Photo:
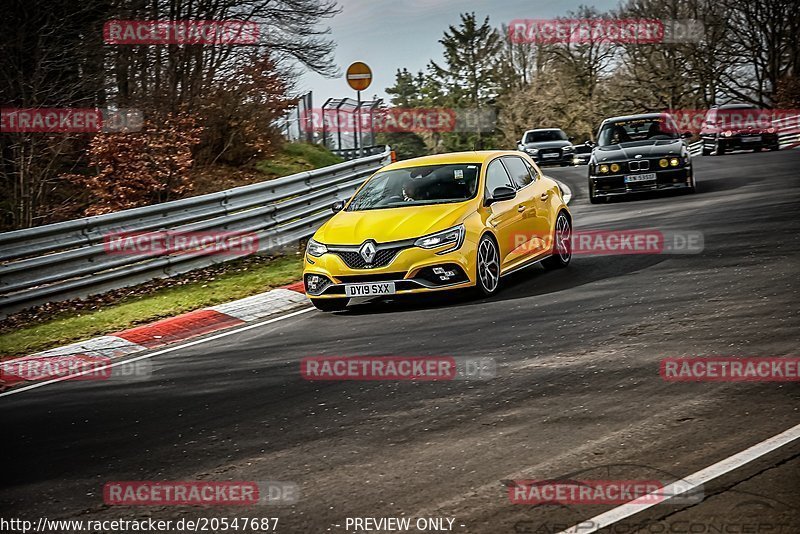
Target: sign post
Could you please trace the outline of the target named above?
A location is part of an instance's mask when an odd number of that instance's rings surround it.
[[[359,152],[359,156],[363,153],[360,140],[360,121],[361,91],[367,89],[371,83],[372,77],[372,72],[368,65],[362,62],[354,62],[348,68],[346,74],[346,79],[351,88],[357,91],[357,106],[355,136],[354,135],[355,147]]]

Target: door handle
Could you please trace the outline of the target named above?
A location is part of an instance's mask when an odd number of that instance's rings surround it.
[[[544,201],[548,199],[549,197],[549,192],[545,192],[540,195],[540,200]]]
[[[517,209],[518,212],[524,212],[526,208],[524,205],[519,205]]]

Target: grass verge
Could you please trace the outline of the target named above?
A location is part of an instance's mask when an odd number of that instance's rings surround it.
[[[195,275],[176,285],[158,288],[143,294],[134,294],[90,310],[64,310],[36,324],[26,324],[22,327],[0,332],[0,358],[4,359],[28,354],[110,333],[137,325],[249,296],[297,281],[301,278],[302,259],[295,256],[288,256],[254,262],[245,262],[235,267],[199,278]]]
[[[335,164],[345,160],[333,154],[322,146],[300,142],[286,144],[280,153],[270,159],[260,161],[255,165],[257,170],[268,175],[276,177],[286,176]]]

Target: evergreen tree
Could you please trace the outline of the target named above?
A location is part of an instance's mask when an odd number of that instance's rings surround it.
[[[457,103],[464,107],[483,105],[496,96],[495,60],[502,47],[501,37],[498,31],[490,26],[488,15],[479,26],[475,13],[460,14],[461,24],[457,27],[451,25],[439,42],[444,46],[444,67],[431,60],[429,71],[434,82],[439,85],[442,93],[448,95],[450,103]]]

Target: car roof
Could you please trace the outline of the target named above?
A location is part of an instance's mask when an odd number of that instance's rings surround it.
[[[564,131],[560,128],[536,128],[538,129],[534,129],[526,130],[525,133],[533,132],[546,131]]]
[[[485,150],[481,151],[470,151],[439,154],[426,156],[396,162],[382,168],[381,170],[390,170],[429,165],[436,165],[478,163],[483,163],[497,156],[504,155],[521,156],[521,153],[517,151],[501,150]]]
[[[740,104],[728,104],[719,106],[714,109],[760,109],[756,106],[751,104],[738,103]]]
[[[667,113],[643,113],[645,114],[640,114],[621,116],[613,117],[604,119],[601,123],[611,122],[615,122],[631,120],[642,119],[649,119],[663,117],[667,117],[671,116]]]

